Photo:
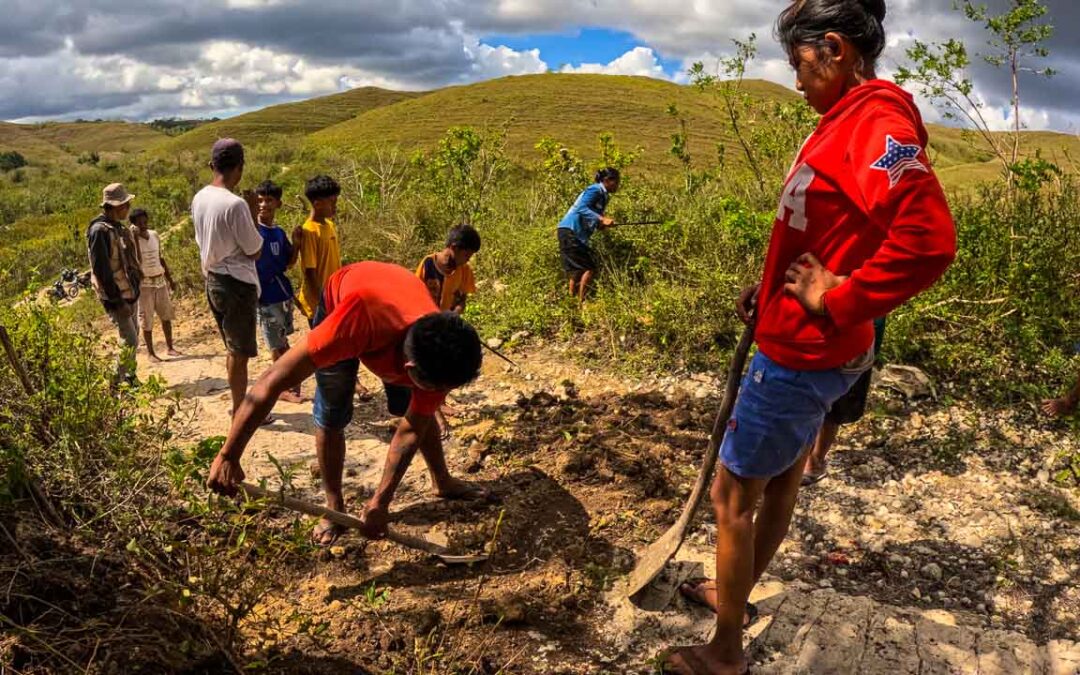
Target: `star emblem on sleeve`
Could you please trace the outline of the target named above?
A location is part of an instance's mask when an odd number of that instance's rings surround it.
[[[906,145],[895,140],[891,135],[886,135],[886,152],[872,164],[870,168],[887,172],[890,182],[890,190],[899,182],[904,173],[910,170],[929,172],[928,167],[917,158],[924,148],[916,144]]]

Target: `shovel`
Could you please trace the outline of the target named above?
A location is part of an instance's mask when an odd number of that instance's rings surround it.
[[[248,483],[244,482],[239,485],[249,497],[257,499],[267,499],[290,510],[316,517],[324,517],[334,523],[347,528],[355,529],[364,527],[363,521],[353,516],[329,509]],[[488,555],[453,555],[445,548],[429,540],[408,535],[397,531],[389,530],[386,535],[387,539],[403,547],[424,552],[437,557],[447,564],[470,564],[486,560]]]
[[[709,487],[717,461],[719,447],[724,435],[725,428],[733,410],[747,356],[753,340],[754,329],[752,323],[745,328],[733,355],[728,371],[723,401],[715,418],[707,449],[693,490],[678,520],[658,539],[648,547],[627,579],[625,589],[627,596],[633,596],[648,586],[680,548],[690,523]]]

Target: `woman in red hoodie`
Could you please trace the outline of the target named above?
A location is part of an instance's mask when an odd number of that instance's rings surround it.
[[[796,73],[796,87],[823,117],[798,154],[783,189],[760,284],[743,291],[737,308],[747,322],[756,300],[756,354],[751,363],[720,451],[722,463],[710,492],[717,524],[716,583],[693,584],[682,589],[686,595],[715,609],[718,627],[711,643],[671,651],[665,662],[667,672],[707,675],[747,672],[741,637],[751,589],[767,567],[788,530],[808,450],[828,410],[873,362],[874,319],[884,316],[936,282],[955,257],[955,229],[946,201],[926,154],[927,133],[911,96],[893,84],[875,78],[875,64],[885,45],[885,0],[797,0],[780,14],[775,31]]]

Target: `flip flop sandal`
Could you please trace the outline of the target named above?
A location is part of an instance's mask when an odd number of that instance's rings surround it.
[[[806,487],[817,484],[828,476],[829,472],[827,470],[819,474],[812,474],[808,473],[804,474],[801,480],[801,486]]]
[[[323,524],[319,523],[312,532],[311,538],[313,544],[321,548],[328,548],[334,545],[337,541],[345,532],[345,528],[335,523]],[[330,537],[328,541],[326,537],[329,533]]]
[[[657,659],[658,667],[656,671],[662,674],[667,674],[674,675],[674,671],[670,670],[668,665],[673,655],[683,648],[676,648],[662,651]],[[693,673],[705,672],[706,664],[696,657],[690,656],[685,652],[680,655],[682,663],[690,668]],[[747,662],[745,670],[742,671],[743,675],[751,675],[752,671],[750,663]]]
[[[691,592],[683,589],[689,587],[696,589],[713,580],[705,578],[697,578],[684,581],[678,588],[680,594],[690,603],[712,610],[714,609],[699,597]],[[755,603],[747,602],[744,611],[744,619],[742,628],[745,630],[753,626],[760,618],[760,613]]]

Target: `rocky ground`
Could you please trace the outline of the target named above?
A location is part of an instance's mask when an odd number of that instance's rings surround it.
[[[689,541],[666,575],[643,599],[631,604],[618,587],[641,549],[675,520],[696,473],[720,390],[711,376],[627,379],[587,364],[580,355],[518,335],[503,345],[522,369],[488,357],[481,380],[452,397],[454,434],[447,451],[452,469],[488,484],[502,498],[499,504],[444,503],[429,497],[427,477],[419,463],[411,471],[393,509],[396,527],[446,542],[459,551],[490,551],[489,561],[470,567],[448,566],[387,543],[347,536],[259,606],[247,628],[249,656],[280,672],[645,673],[662,647],[707,639],[712,624],[706,610],[688,607],[673,590],[678,581],[709,569],[713,531],[707,508],[699,514]],[[1057,482],[1064,454],[1078,449],[1073,434],[1038,420],[1032,405],[994,411],[952,399],[947,387],[918,400],[879,385],[866,419],[842,433],[827,480],[803,491],[790,536],[756,594],[764,616],[747,637],[757,672],[934,673],[1080,673],[1080,492]],[[226,433],[228,407],[222,351],[210,318],[201,307],[186,307],[176,331],[185,357],[155,365],[140,358],[141,373],[158,373],[194,410],[185,441]],[[280,404],[273,423],[257,432],[244,465],[250,477],[275,481],[278,473],[270,459],[295,468],[302,495],[319,502],[309,405]],[[347,492],[354,505],[371,492],[393,427],[376,381],[365,380],[374,396],[359,403],[348,437]],[[255,375],[269,365],[262,357],[252,366]]]

